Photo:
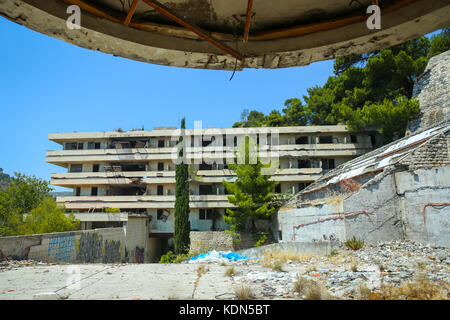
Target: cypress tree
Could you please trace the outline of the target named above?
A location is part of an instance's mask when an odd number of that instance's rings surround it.
[[[182,145],[181,149],[178,154],[178,159],[176,167],[176,187],[175,191],[176,195],[175,204],[175,221],[174,230],[175,252],[177,254],[181,254],[186,253],[189,249],[190,243],[190,239],[189,235],[190,231],[189,212],[189,170],[186,161],[185,148],[186,144],[184,140],[185,138],[184,132],[185,128],[185,118],[183,118],[181,122],[181,135],[179,141]]]

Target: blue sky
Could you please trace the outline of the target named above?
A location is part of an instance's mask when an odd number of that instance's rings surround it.
[[[192,129],[195,120],[201,120],[204,127],[230,128],[238,120],[243,109],[255,109],[267,113],[274,109],[281,109],[285,100],[294,97],[301,97],[310,86],[323,84],[332,73],[333,61],[318,62],[309,66],[272,70],[257,70],[249,69],[239,72],[229,82],[232,72],[224,71],[188,69],[147,64],[81,48],[33,31],[0,17],[0,119],[0,167],[11,176],[16,171],[50,180],[50,173],[64,171],[60,167],[45,163],[45,150],[60,150],[59,145],[48,140],[48,133],[82,131],[109,131],[120,127],[126,130],[138,128],[152,129],[156,126],[178,126],[180,117],[186,116],[187,127]]]
[[[255,109],[267,113],[274,109],[281,109],[288,98],[304,96],[306,89],[316,85],[323,85],[332,73],[333,60],[317,62],[308,66],[274,70],[248,69],[235,74],[233,80],[229,82],[232,72],[226,71],[188,69],[147,64],[81,48],[33,31],[0,17],[0,120],[0,167],[11,176],[15,171],[49,180],[51,172],[64,172],[64,168],[45,163],[45,150],[60,150],[59,145],[48,140],[48,133],[82,131],[110,131],[120,127],[124,130],[139,128],[152,129],[156,126],[178,126],[180,117],[185,116],[187,128],[193,128],[195,120],[202,120],[204,128],[211,127],[226,128],[239,120],[243,109]],[[63,188],[54,188],[61,191],[68,190]]]

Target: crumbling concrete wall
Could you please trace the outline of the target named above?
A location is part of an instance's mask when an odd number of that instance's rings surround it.
[[[96,262],[105,263],[124,262],[125,254],[125,233],[123,228],[106,228],[99,229],[32,235],[0,237],[0,247],[2,259],[6,258],[16,260],[30,259],[38,261],[51,262],[82,263],[92,263]]]
[[[126,262],[137,263],[142,263],[150,261],[149,228],[149,218],[145,216],[134,215],[129,215],[126,227]]]
[[[448,232],[450,224],[449,216],[450,212],[449,198],[450,192],[450,166],[418,169],[414,171],[404,170],[392,171],[392,167],[374,177],[357,192],[342,200],[325,199],[322,203],[295,208],[287,208],[278,213],[280,227],[284,241],[306,242],[326,240],[345,241],[354,236],[363,240],[368,243],[398,239],[410,239],[429,244],[450,246],[450,236]]]

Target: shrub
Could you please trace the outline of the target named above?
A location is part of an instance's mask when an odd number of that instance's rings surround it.
[[[345,242],[345,245],[350,249],[354,250],[358,250],[364,246],[364,241],[363,241],[360,239],[356,239],[356,238],[354,235],[353,238],[350,239]]]
[[[168,251],[167,253],[161,256],[159,263],[173,263],[175,258],[175,256],[173,252],[172,251]]]
[[[251,288],[247,286],[242,285],[236,288],[235,289],[235,295],[238,300],[247,300],[252,298],[253,294]]]
[[[236,271],[234,266],[231,266],[230,268],[229,266],[225,272],[225,275],[228,276],[232,276],[236,274]]]

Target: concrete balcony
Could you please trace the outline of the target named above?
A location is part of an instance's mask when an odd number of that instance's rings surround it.
[[[136,208],[148,209],[152,208],[161,209],[169,209],[174,208],[175,200],[175,196],[81,196],[79,197],[73,196],[67,197],[57,197],[57,203],[64,203],[67,209],[76,209],[80,210],[87,209],[98,209],[111,207],[112,208],[129,209]],[[190,208],[225,208],[234,207],[228,201],[228,195],[190,195]]]
[[[46,162],[64,166],[69,163],[117,162],[135,162],[155,160],[171,160],[176,158],[177,151],[176,147],[169,147],[165,148],[144,148],[122,149],[67,150],[51,151],[46,151]],[[314,157],[353,156],[359,156],[373,149],[372,144],[362,143],[357,144],[355,143],[337,143],[335,144],[301,144],[303,145],[291,144],[281,145],[273,147],[273,151],[278,152],[280,157],[284,157],[288,156],[297,157],[307,156]],[[188,160],[200,159],[203,157],[207,157],[211,159],[230,158],[234,157],[234,147],[188,147],[186,151]]]
[[[57,186],[67,187],[95,185],[130,185],[136,182],[137,177],[144,184],[175,184],[175,171],[139,171],[137,172],[89,172],[67,173],[55,173],[51,175],[51,184]],[[271,180],[276,181],[311,181],[316,179],[322,175],[322,168],[305,168],[301,169],[293,168],[288,169],[278,169],[273,175]],[[201,170],[197,171],[197,175],[193,178],[193,182],[204,183],[222,183],[223,180],[230,182],[235,181],[236,178],[232,170]]]

